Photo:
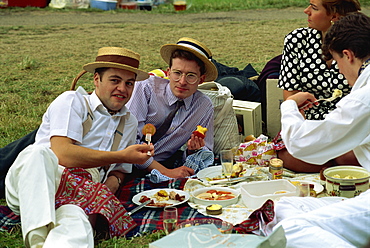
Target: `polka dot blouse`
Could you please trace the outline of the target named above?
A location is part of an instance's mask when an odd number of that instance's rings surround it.
[[[317,99],[331,97],[334,89],[338,89],[342,90],[344,96],[350,93],[350,87],[342,74],[339,73],[339,68],[334,60],[330,68],[322,58],[322,52],[321,48],[322,40],[322,35],[320,31],[309,28],[299,28],[288,34],[285,38],[283,55],[281,65],[278,87],[290,91],[297,90],[314,94]],[[335,104],[341,99],[337,99],[332,102],[322,102],[317,106],[306,111],[306,119],[317,120],[324,119],[325,115],[335,108]]]

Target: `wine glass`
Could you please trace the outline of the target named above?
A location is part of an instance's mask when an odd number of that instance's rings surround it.
[[[166,234],[167,235],[173,231],[175,230],[177,223],[178,217],[177,208],[175,207],[166,207],[164,208],[163,219],[163,224],[164,230]]]
[[[232,151],[233,150],[222,150],[220,153],[220,158],[222,166],[223,172],[230,182],[231,175],[233,170],[233,165],[234,155]]]
[[[240,160],[240,156],[242,155],[242,151],[239,149],[240,145],[242,142],[242,137],[241,135],[237,133],[238,134],[232,134],[228,137],[229,145],[229,146],[232,151],[234,155],[234,160],[235,162],[239,162]]]
[[[296,195],[300,197],[306,197],[310,196],[310,190],[309,183],[306,183],[300,182],[295,185],[296,187]]]

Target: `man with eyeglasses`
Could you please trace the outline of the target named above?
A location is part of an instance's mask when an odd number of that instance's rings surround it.
[[[153,76],[144,81],[136,82],[132,98],[126,105],[138,120],[138,134],[137,143],[142,142],[143,138],[142,129],[145,124],[152,123],[156,128],[158,133],[153,135],[152,139],[155,149],[155,155],[142,165],[135,165],[139,174],[150,173],[151,179],[159,176],[162,180],[168,178],[184,178],[194,174],[194,169],[183,165],[188,156],[203,156],[209,164],[209,157],[211,153],[211,164],[213,160],[213,117],[213,108],[212,101],[205,95],[197,90],[199,85],[206,81],[214,81],[217,77],[217,69],[211,61],[211,52],[205,45],[194,39],[184,37],[178,40],[177,44],[168,44],[161,46],[160,55],[169,66],[167,70],[169,80]],[[196,130],[197,125],[208,128],[207,134],[204,139],[191,133]],[[161,131],[161,126],[171,112],[177,110],[167,130]]]

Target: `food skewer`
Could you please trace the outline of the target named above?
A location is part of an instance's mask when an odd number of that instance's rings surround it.
[[[151,144],[151,139],[152,135],[154,135],[156,131],[156,129],[154,125],[149,123],[147,124],[145,124],[142,130],[143,135],[145,135],[145,140],[149,146],[150,142]],[[151,154],[149,150],[147,153],[148,156],[151,156]]]

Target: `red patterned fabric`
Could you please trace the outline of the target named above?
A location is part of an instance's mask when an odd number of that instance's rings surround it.
[[[124,235],[131,230],[137,225],[130,216],[127,215],[127,212],[115,195],[113,195],[106,185],[91,181],[91,176],[88,172],[81,168],[68,168],[70,169],[65,169],[62,175],[60,185],[57,191],[55,205],[56,203],[56,209],[62,205],[73,204],[82,208],[87,215],[96,214],[100,214],[105,217],[109,224],[110,236],[116,236],[118,237]]]
[[[254,211],[249,217],[249,218],[241,223],[234,227],[234,231],[236,231],[241,234],[250,233],[253,231],[259,230],[260,226],[260,219],[263,218],[264,223],[267,224],[273,220],[274,218],[274,203],[273,201],[269,199],[264,203],[262,207]]]
[[[272,141],[274,145],[274,149],[277,151],[279,151],[285,149],[286,147],[283,141],[281,136],[281,132],[279,132],[273,139]]]

